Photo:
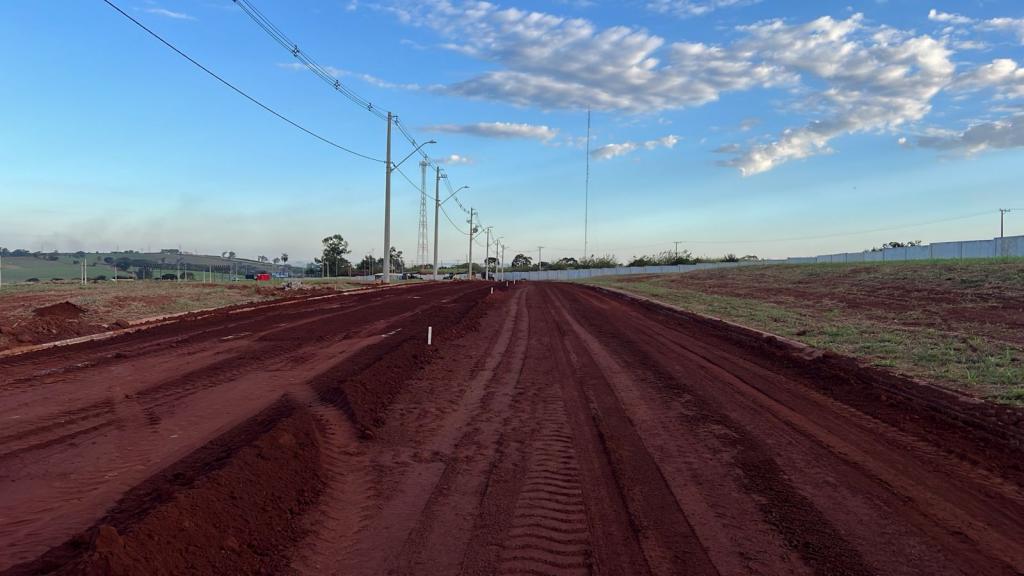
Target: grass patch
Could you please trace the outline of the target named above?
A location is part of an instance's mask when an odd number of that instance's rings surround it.
[[[616,276],[588,279],[586,283],[625,290],[691,311],[720,318],[859,359],[874,365],[1000,402],[1024,404],[1024,342],[1015,322],[1024,322],[1021,311],[1013,302],[1024,302],[1024,262],[1016,259],[967,261],[955,263],[917,262],[756,267],[640,277]],[[992,311],[1008,302],[1004,324],[974,320],[969,313]]]

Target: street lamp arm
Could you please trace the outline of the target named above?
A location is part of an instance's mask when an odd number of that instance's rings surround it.
[[[393,165],[392,170],[397,170],[400,166],[402,164],[421,149],[424,146],[430,144],[434,144],[438,143],[434,140],[430,140],[421,144],[417,147],[398,163]]]
[[[457,194],[460,190],[471,188],[467,185],[466,185],[457,189],[448,196],[445,200],[440,202],[441,206]]]

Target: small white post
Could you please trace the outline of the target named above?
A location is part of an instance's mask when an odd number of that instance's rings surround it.
[[[490,290],[490,294],[493,294],[493,287],[491,287]]]
[[[432,326],[428,326],[427,337],[427,344],[428,346],[432,345]]]

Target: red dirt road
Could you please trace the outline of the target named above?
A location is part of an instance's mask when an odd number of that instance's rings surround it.
[[[538,284],[491,289],[488,283],[452,283],[298,301],[176,323],[108,340],[0,360],[0,574],[241,574],[1018,574],[1024,572],[1024,421],[1019,410],[972,402],[828,355],[809,357],[742,331],[579,286]],[[434,328],[435,347],[425,347],[426,326]]]

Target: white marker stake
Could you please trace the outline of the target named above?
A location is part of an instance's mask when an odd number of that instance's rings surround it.
[[[427,337],[427,344],[429,347],[432,343],[432,326],[428,326]]]
[[[493,287],[491,287],[490,290],[490,294],[493,294]]]

